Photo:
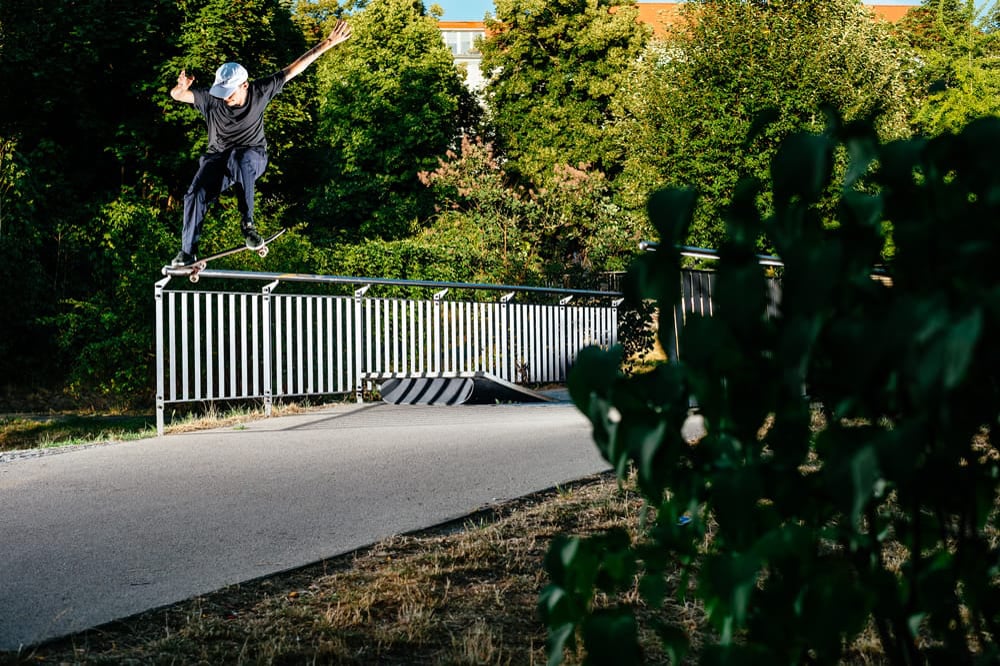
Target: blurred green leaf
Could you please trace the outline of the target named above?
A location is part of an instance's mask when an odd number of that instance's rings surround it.
[[[613,609],[601,609],[590,616],[583,625],[583,633],[587,656],[584,663],[605,666],[616,666],[637,665],[642,663],[642,656],[638,641],[638,628],[634,616],[629,612]]]
[[[798,133],[790,136],[779,147],[771,166],[772,183],[776,205],[781,206],[787,204],[794,197],[798,197],[807,202],[812,202],[818,199],[826,187],[832,172],[832,144],[825,136],[806,133]]]

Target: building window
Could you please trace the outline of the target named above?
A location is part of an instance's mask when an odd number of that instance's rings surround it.
[[[461,57],[478,56],[479,53],[475,46],[475,40],[486,35],[482,30],[452,30],[448,29],[441,31],[445,43],[451,51],[454,57]]]

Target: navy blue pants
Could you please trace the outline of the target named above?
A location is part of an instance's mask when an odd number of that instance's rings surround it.
[[[199,167],[184,197],[184,211],[182,235],[182,251],[192,255],[196,255],[207,208],[218,199],[221,193],[232,187],[237,198],[238,208],[242,216],[243,227],[253,223],[255,181],[265,170],[267,163],[267,153],[261,148],[236,147],[222,152],[205,154],[200,158]]]

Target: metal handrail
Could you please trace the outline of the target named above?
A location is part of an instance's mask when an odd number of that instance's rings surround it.
[[[271,282],[285,282],[353,285],[375,285],[401,287],[426,287],[438,289],[462,289],[555,294],[570,296],[609,298],[622,298],[624,294],[618,291],[605,291],[536,286],[522,286],[482,283],[468,283],[443,281],[320,275],[293,273],[259,272],[218,269],[206,269],[198,273],[198,278],[219,279],[241,279]],[[190,277],[190,271],[183,268],[164,267],[163,274],[169,277]]]
[[[689,246],[675,246],[681,256],[707,260],[720,260],[719,250],[706,249]],[[758,254],[756,256],[760,265],[779,267],[783,267],[784,263],[778,256]],[[883,281],[890,280],[889,271],[882,265],[872,266],[871,273],[873,277]],[[656,252],[660,244],[654,241],[640,241],[639,246],[640,251]]]
[[[719,260],[720,256],[718,250],[707,249],[688,246],[676,246],[681,256],[706,260]],[[779,256],[758,254],[756,257],[761,265],[780,267],[784,265]],[[653,252],[657,251],[660,243],[652,241],[641,241],[639,244],[639,250]]]

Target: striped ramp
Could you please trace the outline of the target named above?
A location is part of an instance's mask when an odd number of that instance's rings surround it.
[[[379,384],[382,401],[393,404],[449,405],[470,404],[485,404],[519,402],[549,402],[553,399],[531,390],[501,379],[489,373],[479,372],[469,374],[446,376],[401,376],[386,378]]]

